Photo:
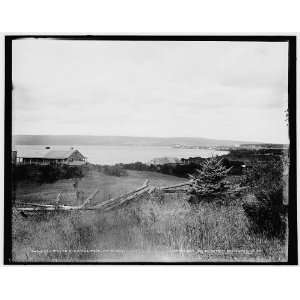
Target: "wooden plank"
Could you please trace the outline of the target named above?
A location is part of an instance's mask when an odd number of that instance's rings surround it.
[[[15,203],[19,204],[32,206],[43,207],[54,207],[54,205],[42,204],[34,203],[20,202],[19,201],[15,202]]]
[[[193,184],[189,181],[187,182],[186,182],[175,185],[164,187],[159,188],[162,190],[171,189],[173,189],[179,187],[190,185]]]

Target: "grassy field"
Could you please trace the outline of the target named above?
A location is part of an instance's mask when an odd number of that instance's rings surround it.
[[[236,199],[230,199],[224,202],[201,202],[197,208],[189,206],[186,194],[164,194],[159,191],[153,194],[139,199],[120,209],[105,213],[94,211],[65,212],[55,213],[51,212],[25,216],[14,212],[13,217],[13,261],[39,261],[44,262],[67,261],[218,261],[286,261],[286,248],[283,241],[253,234],[241,205],[246,201],[251,201],[251,195]],[[86,196],[98,187],[100,191],[93,201],[97,203],[122,194],[142,185],[145,179],[149,179],[152,186],[163,186],[181,183],[183,179],[154,172],[134,171],[128,171],[128,176],[121,177],[109,176],[94,171],[88,173],[79,183],[79,189],[83,191]],[[18,184],[16,198],[18,202],[35,202],[52,203],[59,192],[68,193],[73,193],[73,180],[61,180],[51,184],[35,185],[23,183]]]
[[[89,196],[98,187],[99,192],[93,200],[96,204],[110,198],[118,196],[142,186],[145,180],[148,178],[153,186],[163,186],[175,184],[183,182],[183,179],[173,176],[165,175],[160,173],[144,171],[143,172],[135,171],[127,171],[128,176],[117,177],[115,176],[108,176],[100,172],[95,171],[91,171],[79,181],[78,190],[83,191],[85,197]],[[58,193],[69,194],[74,193],[74,188],[73,186],[74,180],[70,179],[63,180],[59,180],[54,183],[48,184],[43,184],[39,185],[34,183],[20,182],[17,187],[16,196],[17,201],[23,202],[48,203],[54,202],[58,194]],[[70,202],[68,204],[78,204],[80,203]]]

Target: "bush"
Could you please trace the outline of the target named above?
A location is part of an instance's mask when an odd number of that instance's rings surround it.
[[[179,164],[171,164],[161,165],[157,166],[158,170],[157,171],[162,173],[179,177],[187,178],[188,176],[188,174],[193,173],[197,170],[196,169],[200,168],[200,164],[190,163],[188,164],[181,165]]]
[[[121,167],[116,165],[112,166],[101,166],[100,171],[107,175],[112,176],[118,176],[116,177],[126,176],[128,175],[127,171]]]
[[[254,233],[259,234],[263,234],[269,237],[278,237],[283,238],[285,234],[286,225],[285,216],[285,208],[283,204],[283,192],[282,188],[277,189],[269,192],[262,191],[255,194],[257,201],[249,203],[244,203],[243,208],[250,222],[251,229]]]
[[[23,181],[28,181],[35,182],[40,184],[45,183],[52,183],[58,180],[62,179],[79,178],[83,177],[83,173],[81,167],[67,166],[68,165],[59,166],[47,165],[43,166],[39,165],[18,165],[13,167],[12,172],[14,182]]]
[[[124,164],[119,164],[115,166],[119,166],[125,169],[131,170],[144,171],[156,171],[156,166],[152,164],[150,165],[145,164],[141,162],[136,162],[132,163]]]
[[[115,166],[120,166],[124,168],[124,169],[142,171],[152,171],[159,172],[164,174],[171,175],[179,177],[187,178],[189,173],[194,173],[196,169],[200,167],[200,165],[195,163],[183,164],[170,163],[158,165],[151,164],[149,165],[139,162],[134,162],[136,163],[123,164],[117,165]]]
[[[267,191],[271,191],[282,187],[283,181],[282,182],[283,176],[283,164],[281,160],[271,160],[267,162],[260,162],[256,161],[252,166],[252,168],[247,170],[245,176],[246,174],[243,184],[251,189],[256,192],[264,190]]]

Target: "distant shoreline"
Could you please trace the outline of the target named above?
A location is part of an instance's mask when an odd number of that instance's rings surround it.
[[[97,164],[110,165],[121,163],[130,163],[139,162],[146,163],[156,158],[171,157],[183,158],[198,157],[209,157],[213,155],[227,153],[227,151],[221,151],[210,149],[203,149],[193,148],[189,149],[183,148],[175,148],[168,146],[153,146],[145,145],[147,146],[139,145],[138,146],[126,145],[117,146],[111,145],[47,145],[54,150],[65,150],[71,147],[78,150],[86,157],[88,162]],[[44,149],[46,145],[18,145],[14,146],[18,153],[18,157],[20,157],[30,149],[40,150]]]
[[[194,146],[199,147],[222,146],[231,146],[250,143],[257,144],[258,142],[241,141],[231,140],[222,140],[198,137],[145,137],[123,136],[93,136],[89,135],[85,136],[81,135],[13,135],[12,140],[14,145],[67,145],[71,146],[76,145],[102,145],[119,146],[123,145],[130,146],[173,146],[181,146],[185,147]]]

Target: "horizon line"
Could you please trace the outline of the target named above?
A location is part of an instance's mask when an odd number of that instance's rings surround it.
[[[12,134],[12,136],[64,136],[89,137],[87,136],[94,137],[110,137],[131,138],[148,138],[169,139],[175,138],[186,139],[203,139],[214,140],[223,141],[221,140],[227,141],[258,144],[258,143],[269,144],[284,144],[288,145],[290,143],[278,142],[254,141],[241,140],[233,138],[215,138],[199,136],[146,136],[124,135],[106,135],[84,134],[24,134],[14,133],[16,134]]]

